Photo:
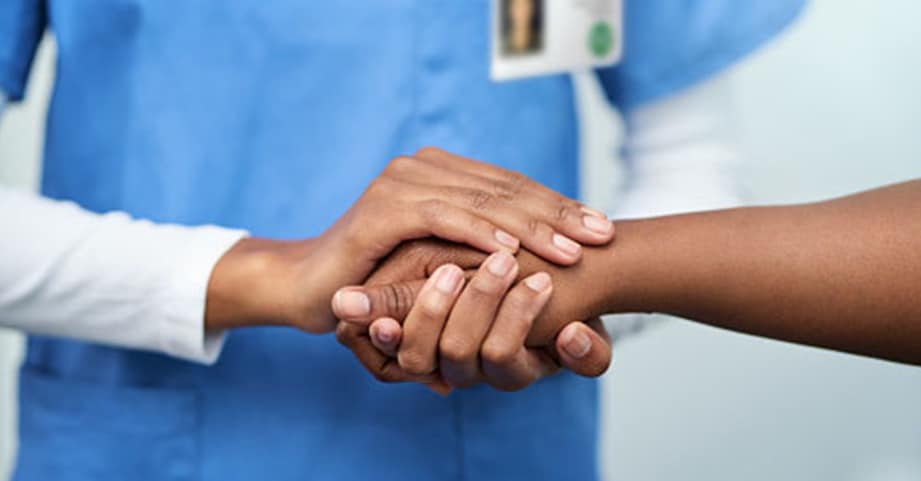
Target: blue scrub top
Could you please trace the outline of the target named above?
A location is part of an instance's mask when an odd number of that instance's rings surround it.
[[[496,84],[488,76],[488,0],[303,1],[3,0],[0,4],[0,87],[14,99],[21,98],[35,47],[43,31],[50,28],[58,40],[57,78],[48,120],[42,191],[50,197],[73,200],[94,211],[123,210],[148,219],[191,224],[212,223],[245,228],[262,237],[300,238],[319,234],[345,210],[391,158],[429,144],[518,170],[570,196],[577,195],[577,125],[570,77],[560,75]],[[162,356],[51,338],[32,337],[21,376],[20,451],[15,480],[407,480],[472,480],[597,479],[597,381],[561,374],[514,395],[477,387],[441,398],[416,385],[379,385],[329,336],[309,336],[286,328],[233,331],[219,364],[209,369]],[[670,95],[726,68],[786,25],[798,12],[802,0],[627,0],[625,62],[598,74],[615,105],[627,109]]]

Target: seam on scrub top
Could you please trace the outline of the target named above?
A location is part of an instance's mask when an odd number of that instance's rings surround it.
[[[421,25],[424,20],[423,13],[423,9],[427,0],[417,0],[413,10],[413,15],[414,19],[411,32],[411,56],[412,60],[411,64],[412,68],[409,81],[410,92],[409,99],[410,103],[408,125],[408,129],[411,139],[416,129],[419,122],[419,93],[421,69],[420,65],[422,60],[419,47],[421,37],[420,33]]]

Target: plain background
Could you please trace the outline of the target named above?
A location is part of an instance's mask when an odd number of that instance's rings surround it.
[[[756,480],[921,481],[921,369],[907,367],[761,340],[676,321],[619,345],[613,370],[605,377],[602,456],[607,477],[613,480]],[[817,0],[789,33],[730,73],[738,115],[737,124],[745,158],[742,179],[757,203],[805,201],[843,194],[881,184],[921,176],[921,26],[921,3],[914,0]],[[0,125],[0,182],[29,187],[35,186],[42,124],[52,72],[53,52],[44,48],[27,104],[11,109]],[[578,77],[585,123],[586,195],[597,203],[611,200],[619,176],[612,157],[616,151],[618,124],[588,77]],[[21,340],[13,333],[0,331],[0,479],[6,479],[14,449],[15,367],[21,354]]]

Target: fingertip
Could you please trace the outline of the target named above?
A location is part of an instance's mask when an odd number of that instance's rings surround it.
[[[589,207],[583,205],[581,208],[582,212],[596,217],[602,219],[608,219],[607,214],[600,210]]]
[[[465,282],[464,272],[459,266],[450,263],[439,266],[427,282],[437,290],[446,295],[455,296],[459,294]]]
[[[464,270],[456,264],[452,263],[450,263],[443,266],[446,270],[452,274],[456,274],[455,273],[463,278]]]
[[[574,234],[575,239],[587,245],[603,245],[608,243],[614,238],[615,232],[615,225],[608,217],[599,211],[583,207],[581,219],[578,226],[571,232],[567,231],[568,234]]]
[[[505,251],[499,251],[489,256],[481,267],[494,276],[501,279],[511,279],[516,275],[519,268],[517,259],[511,254]]]
[[[539,272],[527,277],[524,281],[525,285],[537,293],[543,293],[547,291],[552,291],[552,278],[547,272]]]
[[[347,287],[338,290],[334,295],[331,301],[331,307],[334,314],[340,320],[353,322],[362,320],[370,314],[371,308],[370,297],[358,287]]]
[[[582,221],[584,227],[595,235],[603,237],[608,237],[613,234],[614,226],[612,222],[608,219],[604,219],[591,215],[584,215]]]
[[[394,341],[401,335],[402,329],[400,323],[396,319],[389,317],[378,319],[377,323],[382,336],[387,335],[389,336],[386,340],[383,336],[381,339],[386,341],[387,340]]]
[[[402,333],[402,329],[398,321],[392,318],[383,318],[375,321],[370,325],[369,333],[375,346],[380,350],[389,356],[393,356],[400,342]]]
[[[500,229],[496,229],[494,236],[499,243],[502,249],[515,253],[519,250],[520,246],[520,240],[516,237]]]
[[[610,344],[583,322],[575,322],[566,326],[557,337],[556,347],[563,365],[572,371],[580,375],[590,377],[597,377],[606,372],[611,363],[612,353]]]
[[[435,393],[443,397],[447,397],[454,389],[443,380],[438,380],[426,384],[427,387]]]
[[[529,246],[525,245],[524,247],[529,249],[536,256],[545,261],[561,267],[569,267],[578,264],[581,260],[581,253],[575,257],[561,252],[561,251],[551,244],[545,244],[547,245],[533,246]]]
[[[581,258],[583,250],[581,244],[570,238],[560,233],[554,233],[551,240],[554,246],[562,255],[565,259],[572,259],[574,263]]]

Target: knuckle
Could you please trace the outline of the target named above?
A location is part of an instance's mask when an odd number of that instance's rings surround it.
[[[502,199],[511,200],[520,196],[525,189],[529,181],[527,177],[517,172],[509,171],[504,175],[503,179],[494,183],[495,194]]]
[[[497,181],[492,183],[493,189],[493,194],[498,198],[508,201],[514,200],[516,196],[512,185],[504,181]]]
[[[337,326],[335,333],[337,341],[344,346],[349,347],[353,344],[354,337],[348,324],[341,321]]]
[[[547,229],[544,223],[537,219],[532,218],[527,221],[527,232],[532,236],[536,237],[544,233]]]
[[[509,201],[514,200],[520,194],[520,189],[514,184],[503,180],[499,180],[492,183],[493,194],[498,198]]]
[[[394,186],[394,181],[389,178],[385,175],[382,175],[371,181],[366,191],[366,195],[372,197],[387,197],[392,193]]]
[[[393,363],[389,363],[382,368],[376,371],[372,374],[377,381],[385,383],[396,383],[401,381],[399,374],[393,367]]]
[[[393,382],[392,377],[388,375],[387,371],[382,371],[376,370],[371,373],[375,380],[379,381],[377,382],[389,383]]]
[[[483,210],[487,209],[495,203],[496,197],[495,195],[488,192],[476,189],[471,191],[470,196],[470,203],[475,210]]]
[[[413,295],[412,290],[409,286],[400,283],[384,286],[381,291],[383,299],[383,304],[386,308],[388,313],[395,316],[398,316],[409,311],[413,303]]]
[[[400,367],[406,372],[412,375],[421,376],[429,374],[434,371],[434,364],[430,358],[417,351],[401,351],[398,355],[398,362]]]
[[[416,151],[415,155],[419,157],[427,157],[444,155],[445,151],[439,148],[431,146],[425,146]]]
[[[510,364],[515,360],[518,350],[515,346],[508,345],[504,342],[488,340],[483,346],[481,354],[483,361],[495,365],[506,365]]]
[[[385,173],[398,177],[416,167],[419,161],[413,157],[407,156],[399,156],[390,161],[385,169]]]
[[[569,206],[564,202],[560,202],[557,206],[554,211],[553,218],[557,223],[563,223],[567,221],[572,216],[572,212]]]
[[[472,359],[477,355],[476,346],[461,338],[452,336],[442,338],[439,344],[439,354],[444,360],[457,363]]]

